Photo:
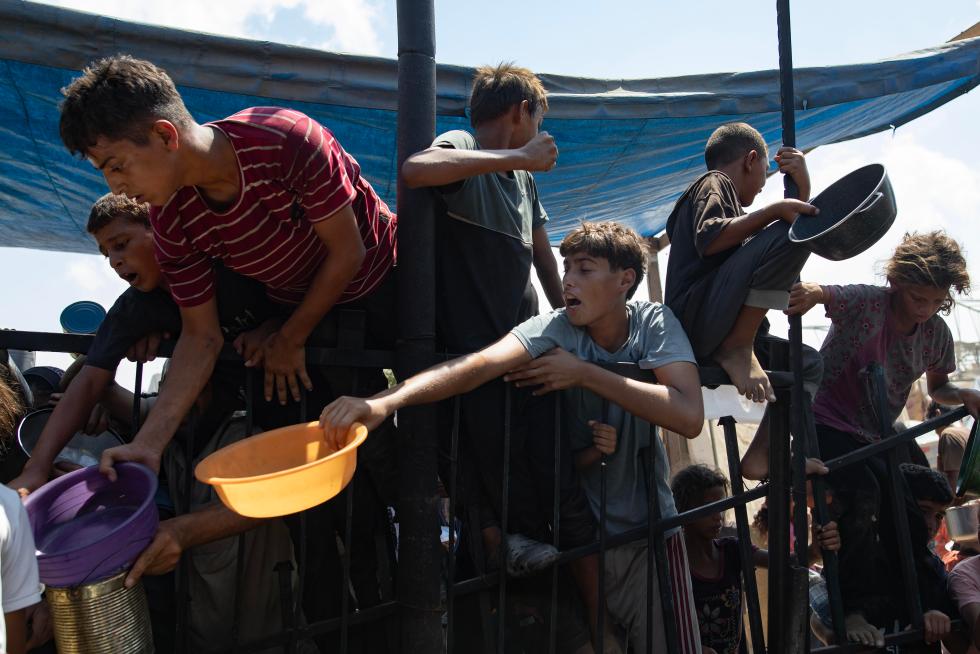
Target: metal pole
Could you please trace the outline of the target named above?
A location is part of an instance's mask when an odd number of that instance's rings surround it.
[[[787,589],[791,579],[791,571],[789,551],[789,441],[789,410],[787,393],[783,390],[777,390],[777,403],[770,406],[770,457],[769,461],[770,483],[767,501],[770,519],[769,544],[768,650],[774,652],[789,652],[787,635],[788,601]],[[773,343],[770,356],[774,369],[786,369],[788,362],[788,348],[786,343]]]
[[[761,618],[758,593],[746,505],[740,502],[735,508],[736,522],[743,577],[743,588],[747,604],[750,629],[752,640],[752,650],[754,654],[766,654],[765,639]],[[724,434],[732,493],[735,497],[745,492],[740,466],[740,461],[734,417],[727,416],[720,419]]]
[[[794,436],[793,477],[792,489],[796,498],[795,511],[796,549],[797,567],[786,557],[788,575],[784,599],[788,620],[785,645],[795,651],[807,651],[809,642],[807,621],[808,607],[806,595],[805,571],[808,533],[806,515],[805,447],[803,443],[804,415],[803,403],[807,400],[803,390],[802,339],[802,327],[800,314],[789,317],[790,369],[794,373],[791,391],[790,420]],[[782,139],[783,146],[796,147],[795,115],[795,101],[792,54],[790,6],[789,0],[777,0],[777,19]],[[799,188],[793,178],[786,174],[784,178],[784,197],[799,198]],[[776,434],[770,429],[770,441]],[[787,451],[785,458],[788,465],[790,456]]]
[[[400,498],[398,510],[400,525],[398,580],[398,599],[401,606],[402,652],[437,652],[443,648],[440,614],[440,553],[437,502],[437,455],[435,407],[423,406],[399,412],[399,464]],[[426,189],[409,190],[398,175],[399,250],[397,315],[400,341],[397,348],[397,371],[401,379],[428,366],[434,357],[435,294],[434,219],[431,196]],[[435,135],[435,21],[433,0],[398,0],[398,76],[397,159],[399,171],[407,156],[428,147]]]

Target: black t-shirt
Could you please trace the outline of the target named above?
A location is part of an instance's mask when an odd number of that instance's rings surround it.
[[[667,221],[666,230],[671,246],[666,277],[665,301],[686,328],[690,328],[705,293],[718,269],[738,248],[733,247],[713,255],[706,255],[705,251],[710,244],[733,219],[744,214],[734,184],[728,176],[718,171],[708,171],[690,186],[677,202]]]
[[[714,541],[721,559],[721,574],[715,579],[702,578],[691,570],[692,586],[695,606],[699,622],[702,646],[711,647],[719,654],[744,654],[746,650],[743,637],[742,610],[741,560],[739,555],[737,538],[721,538]]]
[[[150,334],[168,332],[175,338],[181,329],[180,311],[167,290],[161,289],[145,292],[130,287],[121,295],[107,313],[87,354],[86,364],[113,372],[130,347],[140,339]],[[259,282],[230,271],[217,263],[214,267],[219,324],[226,340],[231,341],[241,333],[256,327],[269,318],[282,313],[283,309],[268,299],[264,286]]]

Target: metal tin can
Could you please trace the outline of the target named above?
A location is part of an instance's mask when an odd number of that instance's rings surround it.
[[[125,588],[124,581],[126,576],[125,572],[102,581],[68,588],[48,586],[46,593],[52,616],[55,640],[59,654],[144,654],[153,653],[154,649],[146,596],[141,582],[130,588]]]

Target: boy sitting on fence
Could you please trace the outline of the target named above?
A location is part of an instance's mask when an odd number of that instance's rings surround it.
[[[480,351],[430,368],[371,398],[342,397],[325,408],[321,417],[328,441],[339,444],[352,421],[374,426],[401,407],[438,401],[471,390],[499,376],[522,387],[536,387],[535,394],[578,388],[618,406],[622,422],[656,424],[691,438],[699,434],[703,423],[703,407],[698,373],[687,338],[669,309],[659,304],[629,300],[643,277],[645,258],[643,241],[635,232],[614,223],[583,224],[569,233],[560,246],[565,271],[563,285],[566,308],[527,320],[497,342]],[[646,651],[646,618],[652,619],[657,640],[654,651],[665,651],[662,614],[655,605],[644,611],[646,576],[656,579],[656,571],[646,569],[645,546],[623,550],[632,557],[624,561],[613,555],[621,574],[609,575],[605,597],[615,618],[630,628],[631,638],[638,651]],[[701,653],[696,618],[693,613],[683,540],[678,532],[667,537],[667,550],[676,564],[670,570],[675,596],[680,593],[686,601],[674,603],[683,652]],[[647,524],[647,494],[637,462],[628,460],[642,444],[624,443],[622,455],[624,470],[632,466],[631,477],[620,481],[631,497],[616,497],[616,519],[625,527]],[[661,515],[666,518],[676,513],[667,483],[667,460],[662,441],[654,439]],[[656,383],[629,380],[602,367],[601,363],[631,362],[656,373]],[[579,422],[601,419],[602,415],[580,414],[585,406],[565,401],[564,408]],[[642,436],[640,430],[622,428],[623,441]],[[596,487],[586,479],[586,491],[594,502]],[[591,458],[599,460],[598,449]]]
[[[768,169],[768,149],[762,134],[745,123],[729,123],[716,128],[705,146],[705,161],[708,171],[691,184],[676,204],[665,226],[671,243],[666,279],[665,302],[675,313],[686,331],[699,361],[712,360],[726,371],[737,391],[755,402],[775,401],[775,395],[761,364],[768,364],[768,345],[778,338],[770,335],[765,315],[771,309],[786,309],[791,289],[809,255],[809,250],[788,240],[788,230],[799,215],[814,215],[818,210],[804,201],[793,199],[783,199],[746,215],[744,210],[763,189]],[[795,180],[801,200],[809,198],[810,180],[803,154],[794,148],[782,147],[775,156],[780,171]],[[821,377],[821,359],[812,348],[804,346],[804,389],[813,395]],[[760,479],[768,475],[768,462],[754,467],[751,460],[743,464],[743,476]],[[756,439],[760,446],[768,444],[768,411],[760,424]]]
[[[924,373],[931,399],[946,405],[964,404],[975,417],[980,409],[980,392],[952,385],[948,376],[956,367],[953,337],[938,312],[948,312],[953,304],[952,291],[967,293],[970,283],[965,261],[956,242],[940,230],[924,234],[906,234],[884,267],[888,286],[852,285],[831,287],[806,282],[793,287],[788,313],[804,313],[820,302],[833,323],[821,348],[826,373],[813,403],[820,453],[826,460],[841,456],[892,435],[881,431],[881,424],[892,425],[903,409],[913,383]],[[882,532],[880,522],[890,520],[892,504],[900,508],[909,498],[892,498],[889,487],[885,452],[833,472],[828,479],[834,493],[833,510],[838,513],[842,542],[840,554],[840,580],[845,612],[860,617],[864,609],[862,596],[882,581],[872,559]],[[884,370],[885,417],[877,411],[868,365],[878,363]]]

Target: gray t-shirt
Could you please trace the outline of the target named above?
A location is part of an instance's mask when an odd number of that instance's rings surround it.
[[[484,174],[468,178],[457,184],[440,187],[440,193],[445,202],[450,217],[518,239],[530,246],[532,230],[548,222],[548,216],[539,199],[533,176],[528,171],[516,170],[503,173]],[[481,150],[474,135],[463,130],[454,130],[439,135],[433,143],[433,147],[451,148],[459,150]]]
[[[435,188],[436,229],[437,323],[440,347],[454,354],[476,351],[498,340],[512,328],[538,313],[538,301],[531,279],[533,255],[533,230],[546,224],[547,215],[540,202],[532,175],[526,171],[516,171],[483,174]],[[437,136],[432,147],[479,151],[480,147],[472,134],[461,130],[453,130]]]
[[[562,309],[530,319],[512,330],[534,359],[557,346],[585,360],[596,363],[635,363],[641,368],[651,370],[676,362],[696,362],[686,335],[670,309],[659,303],[632,301],[627,306],[629,317],[629,337],[617,352],[608,352],[595,343],[585,329],[572,325]],[[612,425],[617,431],[617,449],[607,460],[607,530],[612,535],[647,525],[648,512],[644,449],[649,445],[650,424],[625,412],[611,401],[608,405],[608,416],[602,416],[602,398],[581,388],[573,388],[563,392],[564,419],[570,430],[570,442],[573,450],[580,450],[593,445],[592,431],[587,421],[596,420]],[[661,517],[669,517],[677,514],[669,484],[670,470],[662,439],[654,439],[656,468],[654,476],[657,482]],[[598,464],[582,473],[582,480],[593,511],[598,518],[600,506],[600,473]]]

